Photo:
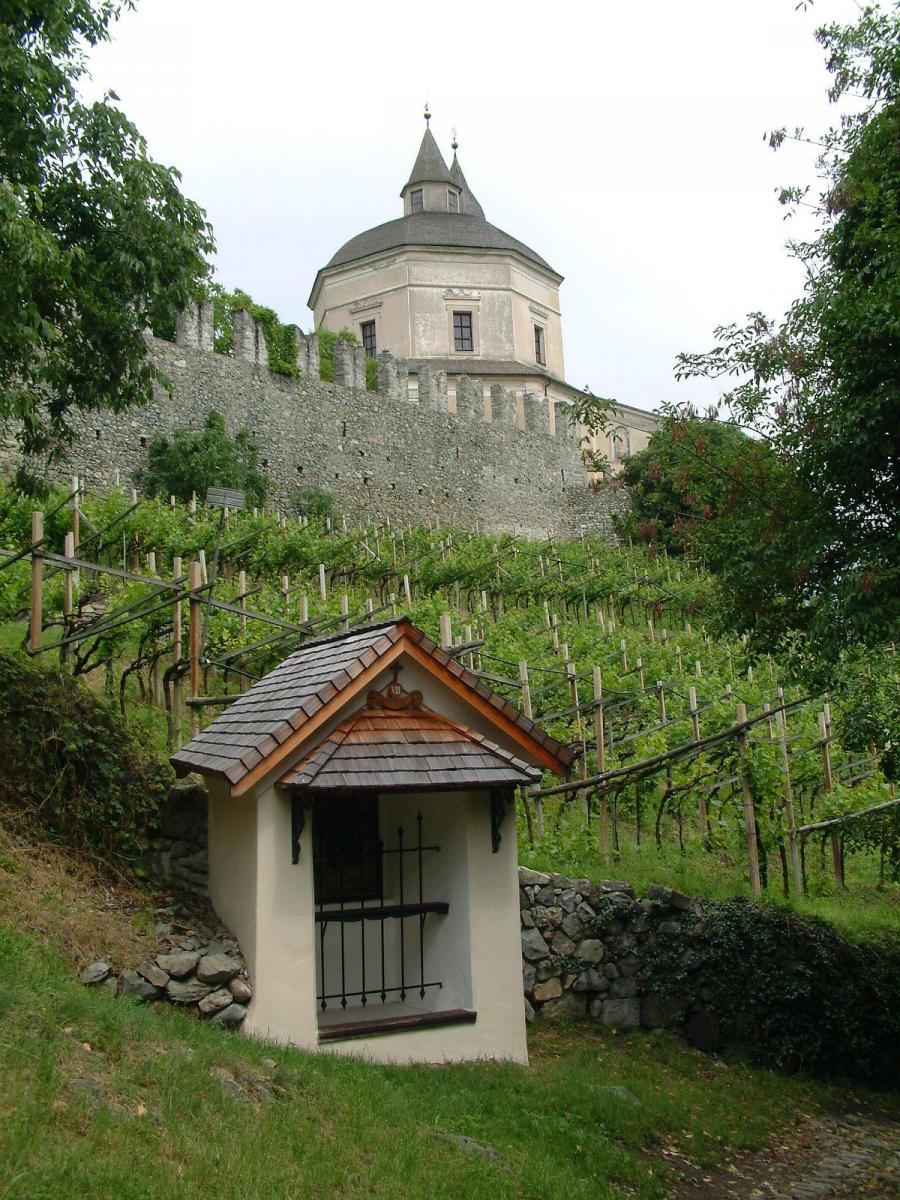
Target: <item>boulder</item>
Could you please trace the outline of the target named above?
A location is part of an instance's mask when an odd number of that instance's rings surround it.
[[[593,968],[588,968],[577,977],[573,985],[573,990],[577,992],[598,992],[607,990],[609,986],[608,981],[603,977]]]
[[[222,954],[206,954],[202,956],[196,966],[196,975],[200,981],[211,984],[226,983],[239,974],[241,967],[240,963],[228,955]]]
[[[521,939],[523,956],[527,959],[533,961],[548,957],[550,953],[549,947],[540,932],[536,928],[523,931]]]
[[[164,988],[169,981],[169,975],[154,963],[147,961],[137,966],[137,972],[146,980],[157,988]]]
[[[550,877],[546,874],[528,869],[520,866],[518,870],[519,883],[520,887],[531,886],[541,887],[549,883]]]
[[[535,1002],[543,1002],[557,998],[562,995],[563,989],[560,981],[558,977],[553,977],[544,982],[538,984],[534,987],[533,994],[533,998]]]
[[[561,930],[557,930],[552,939],[550,944],[554,953],[560,956],[569,956],[574,954],[576,948],[574,942],[566,936]]]
[[[577,958],[586,963],[598,963],[604,958],[605,948],[603,942],[597,939],[587,939],[582,941],[576,946],[575,953]]]
[[[219,1011],[232,1004],[234,999],[230,990],[227,987],[218,989],[209,993],[200,1000],[198,1006],[199,1010],[206,1015],[210,1015]]]
[[[160,994],[160,988],[149,981],[136,971],[132,970],[126,970],[121,974],[119,993],[122,997],[129,996],[144,1001],[149,1001],[158,998]]]
[[[638,991],[637,982],[634,978],[628,978],[623,976],[612,981],[610,989],[610,993],[613,997],[620,998],[632,998],[636,996]]]
[[[236,1003],[232,1003],[212,1016],[210,1021],[227,1026],[236,1026],[243,1022],[247,1014],[247,1009],[243,1006]]]
[[[230,981],[228,986],[234,1000],[241,1004],[247,1004],[252,998],[253,993],[250,983],[245,979],[241,977],[236,977]]]
[[[626,1030],[638,1028],[640,1024],[640,1004],[636,999],[624,998],[611,998],[603,1001],[600,1011],[601,1022],[605,1027]]]
[[[194,978],[181,980],[177,979],[171,979],[165,989],[166,994],[171,1001],[176,1004],[188,1004],[197,1003],[210,993],[213,989],[211,985],[203,983]]]
[[[583,1020],[587,1015],[587,996],[570,991],[546,1003],[541,1010],[541,1017],[548,1020]]]
[[[584,926],[582,920],[574,913],[570,913],[564,917],[561,923],[561,928],[565,935],[577,943],[581,939],[584,932]]]
[[[112,969],[110,964],[103,961],[97,961],[84,968],[79,974],[79,981],[88,986],[95,986],[103,982],[110,974]]]
[[[183,950],[170,953],[165,953],[156,956],[156,964],[170,976],[176,979],[184,978],[194,971],[200,958],[200,954],[193,950]]]

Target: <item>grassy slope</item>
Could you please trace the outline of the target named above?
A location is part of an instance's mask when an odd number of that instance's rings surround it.
[[[34,1200],[155,1200],[160,1197],[370,1197],[551,1198],[662,1197],[667,1159],[679,1152],[702,1166],[718,1162],[726,1146],[753,1147],[781,1130],[796,1112],[838,1099],[841,1091],[708,1058],[664,1038],[613,1035],[592,1027],[531,1030],[531,1068],[484,1064],[436,1068],[388,1068],[256,1044],[168,1009],[154,1010],[84,989],[73,979],[77,961],[106,954],[116,960],[147,953],[155,898],[104,876],[68,853],[5,833],[0,836],[0,1175],[0,1197]],[[469,1136],[498,1148],[502,1158],[493,1161],[440,1138],[439,1133]],[[627,1087],[639,1103],[609,1089]]]

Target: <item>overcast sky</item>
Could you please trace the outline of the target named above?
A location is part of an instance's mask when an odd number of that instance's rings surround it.
[[[783,248],[794,229],[775,200],[775,186],[813,180],[812,153],[794,146],[775,154],[764,145],[763,131],[783,125],[821,131],[836,118],[826,96],[828,78],[813,30],[827,20],[851,21],[858,12],[853,0],[821,0],[804,13],[791,0],[645,0],[641,3],[414,3],[299,4],[294,0],[142,0],[114,26],[112,43],[92,52],[89,95],[112,89],[148,141],[153,158],[181,169],[184,191],[205,208],[216,232],[218,278],[309,330],[313,321],[306,303],[317,269],[352,235],[402,214],[399,196],[422,138],[424,100],[432,106],[432,130],[449,160],[451,127],[458,130],[460,162],[488,220],[530,245],[566,277],[561,289],[566,375],[571,383],[646,409],[670,399],[714,399],[712,385],[675,384],[672,367],[677,351],[709,348],[714,327],[758,308],[778,316],[801,290],[800,270]]]

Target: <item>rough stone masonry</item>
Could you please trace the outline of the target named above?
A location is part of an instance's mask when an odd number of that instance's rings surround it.
[[[212,352],[211,313],[187,314],[179,323],[178,344],[148,337],[152,356],[172,390],[156,386],[150,404],[121,413],[77,413],[72,422],[78,437],[68,461],[56,471],[60,480],[76,472],[89,488],[106,489],[118,479],[126,487],[146,461],[150,441],[179,427],[198,431],[212,410],[221,413],[231,434],[244,427],[259,447],[264,471],[270,482],[270,500],[290,511],[300,490],[316,489],[335,495],[337,511],[360,524],[374,518],[414,524],[435,519],[465,527],[537,537],[575,537],[582,531],[611,538],[613,513],[622,511],[626,493],[614,484],[598,493],[587,487],[576,435],[561,412],[557,414],[558,437],[550,434],[546,404],[541,397],[524,397],[524,429],[516,424],[516,397],[501,388],[491,388],[491,421],[484,419],[481,383],[467,379],[457,386],[459,413],[448,411],[446,379],[427,377],[419,400],[410,399],[405,363],[379,356],[380,392],[365,390],[365,371],[353,354],[338,355],[337,374],[349,387],[321,381],[316,336],[297,333],[297,377],[270,372],[261,329],[248,313],[235,313],[235,356]],[[0,468],[16,465],[15,447],[0,438]]]

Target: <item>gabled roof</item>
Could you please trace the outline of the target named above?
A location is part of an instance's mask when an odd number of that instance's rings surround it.
[[[170,760],[178,773],[198,772],[223,778],[231,784],[234,794],[241,795],[281,763],[285,763],[321,725],[333,717],[357,694],[369,689],[382,670],[405,653],[463,699],[528,756],[563,775],[575,756],[424,635],[406,617],[400,617],[307,642],[230,706]]]
[[[377,706],[381,693],[371,693],[365,706],[331,732],[317,748],[279,780],[280,786],[313,791],[371,789],[386,791],[511,786],[536,782],[542,773],[485,737],[422,706],[419,693],[405,698],[419,701],[398,709]]]
[[[451,174],[432,134],[427,126],[412,171],[403,191],[410,187],[426,182],[437,182],[448,183],[452,182]]]
[[[453,183],[460,188],[460,213],[478,216],[484,220],[484,211],[472,192],[466,180],[455,151],[450,170],[450,176]]]

